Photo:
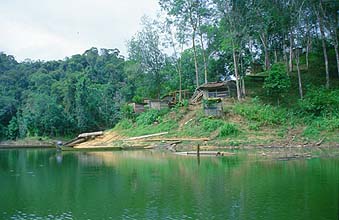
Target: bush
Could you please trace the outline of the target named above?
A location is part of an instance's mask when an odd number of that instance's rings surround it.
[[[215,119],[203,118],[201,119],[200,120],[201,124],[202,122],[202,127],[204,131],[212,132],[216,130],[224,125],[224,121]]]
[[[116,126],[116,128],[123,129],[129,129],[133,127],[133,124],[130,120],[126,119],[122,119]]]
[[[221,128],[220,130],[219,137],[226,137],[231,135],[235,136],[238,135],[239,131],[236,125],[229,123],[225,123]]]
[[[12,140],[16,139],[19,135],[19,128],[18,124],[17,117],[13,117],[9,123],[7,131],[7,137]]]
[[[256,126],[267,125],[277,125],[282,124],[287,121],[286,120],[287,116],[287,112],[284,109],[275,107],[268,105],[260,104],[259,100],[255,97],[250,104],[242,103],[237,103],[234,108],[235,113],[236,113],[244,117],[249,120],[257,122]]]
[[[339,90],[336,90],[332,91],[325,88],[310,88],[306,94],[304,98],[304,99],[299,102],[299,112],[303,115],[311,115],[316,117],[325,115],[330,114],[338,114],[339,110]]]
[[[142,104],[144,100],[142,100],[144,99],[140,96],[137,95],[133,97],[132,100],[134,102],[140,104]]]
[[[132,119],[134,118],[134,114],[133,107],[127,104],[126,104],[122,106],[121,109],[121,114],[122,118]]]
[[[327,117],[325,118],[317,118],[312,120],[309,124],[309,125],[318,129],[322,131],[334,131],[338,129],[339,129],[339,117]]]
[[[279,98],[283,97],[283,96],[289,89],[291,85],[291,82],[289,77],[287,74],[285,65],[282,63],[277,63],[272,66],[272,67],[268,72],[269,74],[264,83],[264,87],[270,95],[276,96],[278,100],[278,106],[279,104]]]
[[[139,115],[136,119],[136,124],[140,126],[145,125],[150,125],[156,122],[161,122],[162,116],[164,116],[167,112],[168,114],[168,110],[159,110],[151,109]]]
[[[310,138],[318,138],[320,134],[320,131],[316,128],[312,126],[309,126],[304,130],[302,135],[305,137]]]

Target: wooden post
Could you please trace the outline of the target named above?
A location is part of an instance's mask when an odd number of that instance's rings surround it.
[[[198,166],[200,166],[200,144],[198,144],[197,147],[197,158]]]

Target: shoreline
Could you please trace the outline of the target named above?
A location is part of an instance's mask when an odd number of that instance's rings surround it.
[[[24,140],[20,140],[12,141],[13,140],[1,141],[0,144],[0,149],[23,149],[28,148],[26,149],[35,148],[55,148],[56,146],[56,141],[52,140],[48,141],[38,140],[28,140],[22,139]]]
[[[49,149],[56,148],[55,146],[51,145],[24,145],[8,144],[0,144],[0,149]]]
[[[335,157],[339,156],[339,143],[323,143],[319,145],[314,144],[286,143],[273,143],[257,144],[233,146],[219,146],[213,141],[205,141],[201,142],[199,141],[175,143],[157,141],[152,143],[140,141],[132,143],[124,144],[118,141],[114,141],[109,144],[101,145],[89,145],[80,147],[71,148],[71,151],[91,152],[96,151],[108,151],[153,150],[166,151],[174,154],[188,152],[196,152],[198,144],[200,146],[200,150],[206,152],[220,152],[228,156],[231,154],[232,156],[245,153],[245,154],[262,158],[283,160],[300,159],[309,159],[323,157]],[[55,143],[43,141],[26,141],[20,140],[16,141],[4,142],[0,143],[0,150],[29,149],[56,149]],[[69,149],[64,149],[61,151],[69,151]],[[141,148],[140,144],[146,145]]]

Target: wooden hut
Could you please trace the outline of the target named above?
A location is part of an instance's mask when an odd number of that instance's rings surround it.
[[[169,108],[168,101],[156,100],[145,100],[144,102],[146,103],[146,107],[150,108],[148,109],[153,109],[160,110]]]
[[[133,112],[136,113],[141,113],[145,111],[145,105],[147,104],[141,103],[143,104],[137,103],[130,103],[129,105],[133,108]]]
[[[196,103],[200,103],[200,100],[204,101],[203,102],[203,108],[206,116],[214,116],[219,117],[223,116],[223,113],[222,100],[226,98],[236,97],[236,86],[234,81],[228,81],[226,82],[214,82],[206,83],[198,87],[196,91],[194,96],[192,97],[191,102],[192,104]]]
[[[231,97],[235,97],[236,95],[236,87],[235,82],[231,81],[226,81],[228,82],[216,82],[206,83],[200,86],[199,86],[197,90],[202,91],[203,95],[203,99],[216,98],[222,98],[220,99]]]

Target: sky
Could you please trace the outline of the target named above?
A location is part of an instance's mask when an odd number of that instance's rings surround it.
[[[81,54],[86,50],[92,47],[103,48],[118,48],[122,55],[127,55],[127,42],[137,31],[141,29],[141,17],[144,15],[154,18],[159,10],[158,0],[0,0],[0,52],[4,52],[9,55],[13,55],[18,61],[22,61],[28,58],[34,60],[57,60],[77,54]]]

